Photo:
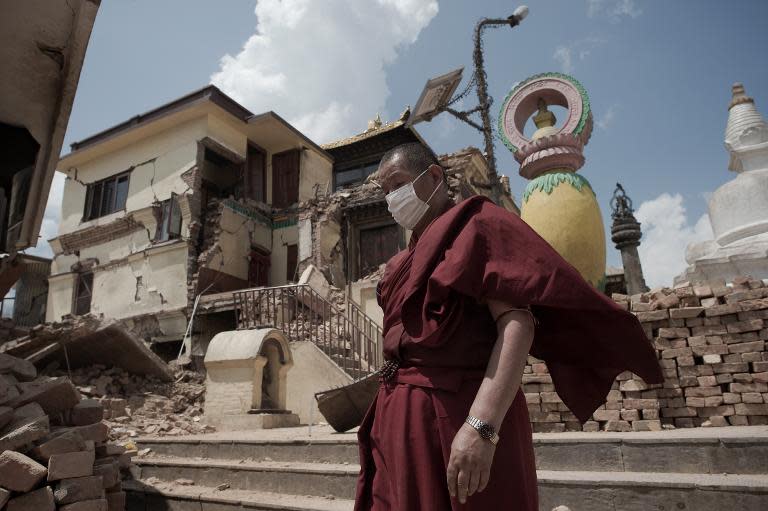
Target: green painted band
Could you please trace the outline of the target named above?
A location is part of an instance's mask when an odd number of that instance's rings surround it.
[[[580,192],[585,186],[594,195],[594,191],[586,178],[579,174],[568,171],[551,171],[535,178],[528,183],[523,195],[523,202],[526,203],[533,192],[539,190],[549,195],[560,183],[566,183],[572,186]]]

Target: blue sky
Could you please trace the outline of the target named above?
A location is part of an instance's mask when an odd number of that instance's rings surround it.
[[[378,111],[386,121],[394,118],[408,105],[414,105],[426,79],[464,65],[467,78],[471,74],[472,30],[477,18],[508,16],[517,4],[491,0],[260,0],[201,1],[197,0],[125,0],[102,3],[91,39],[66,138],[66,145],[213,81],[253,111],[275,110],[320,142],[361,131]],[[728,172],[723,137],[732,83],[741,80],[763,114],[768,111],[768,69],[766,65],[768,1],[529,0],[530,14],[519,28],[490,30],[485,37],[485,56],[494,116],[513,83],[544,71],[569,72],[584,85],[590,96],[597,126],[585,151],[587,162],[581,172],[593,185],[609,225],[608,203],[616,181],[620,181],[632,197],[647,236],[640,252],[650,285],[671,284],[671,277],[683,268],[684,245],[707,235],[706,196],[735,175]],[[482,146],[480,135],[444,114],[417,128],[437,152],[449,152],[471,145]],[[525,184],[512,157],[500,142],[496,144],[500,170],[511,177],[514,195],[519,199]],[[42,235],[54,236],[61,178],[57,178]],[[620,266],[619,256],[609,242],[608,263]],[[472,95],[464,106],[475,106]]]

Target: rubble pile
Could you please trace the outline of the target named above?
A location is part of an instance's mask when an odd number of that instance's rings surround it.
[[[18,327],[12,318],[2,317],[0,319],[0,345],[27,334],[27,329]]]
[[[0,353],[0,508],[11,511],[117,511],[125,509],[125,494],[122,490],[121,473],[129,468],[134,451],[108,442],[109,426],[101,420],[104,413],[102,402],[83,398],[68,378],[39,376],[32,362]]]
[[[768,340],[768,287],[762,281],[741,277],[728,286],[723,282],[678,285],[675,289],[664,288],[633,296],[613,295],[615,301],[635,314],[655,348],[665,376],[664,385],[648,385],[630,373],[622,373],[614,384],[607,401],[583,427],[567,409],[556,393],[545,364],[530,356],[523,377],[523,386],[534,430],[538,432],[556,432],[570,430],[644,431],[677,428],[738,425],[768,425],[768,352],[765,345]]]
[[[109,368],[98,365],[72,370],[71,379],[81,393],[100,403],[104,410],[104,422],[109,426],[111,439],[123,441],[127,439],[145,435],[160,436],[174,436],[212,432],[214,428],[202,423],[203,405],[205,389],[204,376],[199,373],[176,368],[174,382],[166,382],[152,376],[134,375],[115,367]]]

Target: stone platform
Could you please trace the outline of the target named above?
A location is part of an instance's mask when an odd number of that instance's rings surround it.
[[[549,511],[557,505],[568,505],[572,511],[636,511],[653,509],[726,510],[768,510],[768,426],[739,427],[684,429],[654,432],[608,433],[554,433],[534,434],[542,511]],[[235,433],[225,432],[186,437],[143,438],[138,441],[140,449],[151,449],[146,455],[135,459],[141,478],[129,484],[129,510],[187,510],[218,511],[240,509],[298,511],[339,511],[352,510],[356,478],[359,470],[355,433],[338,434],[325,427],[300,427]]]

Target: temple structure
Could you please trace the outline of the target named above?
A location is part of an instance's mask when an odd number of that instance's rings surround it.
[[[768,125],[756,107],[753,99],[747,95],[742,84],[736,82],[733,86],[725,137],[725,145],[730,154],[729,169],[737,174],[735,178],[718,188],[711,196],[708,206],[714,239],[689,245],[686,254],[686,260],[689,265],[685,272],[676,278],[676,282],[723,279],[727,282],[740,275],[748,275],[755,279],[768,279]]]

